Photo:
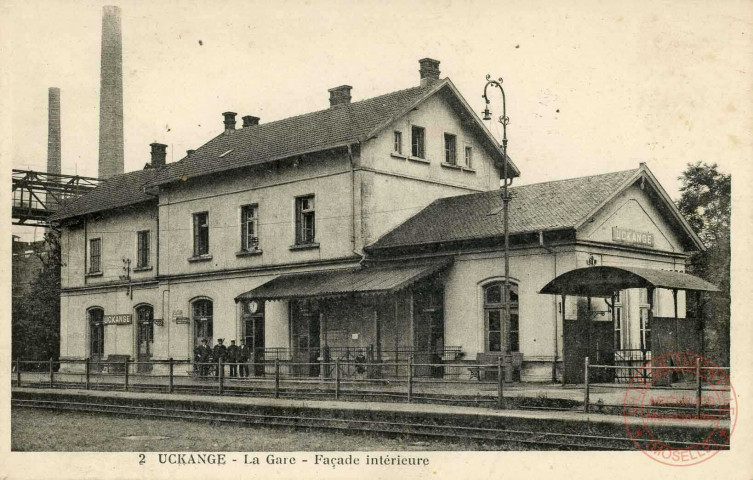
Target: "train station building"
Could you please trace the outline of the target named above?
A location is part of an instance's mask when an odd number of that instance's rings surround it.
[[[684,272],[690,252],[704,247],[645,163],[628,171],[513,187],[510,208],[510,315],[503,309],[503,230],[499,186],[505,161],[512,178],[521,174],[448,77],[441,80],[438,60],[421,59],[418,86],[353,103],[349,85],[330,88],[328,109],[267,123],[249,114],[238,129],[235,112],[224,112],[220,134],[175,163],[166,163],[166,145],[152,143],[151,158],[143,170],[114,176],[84,196],[65,204],[52,218],[62,230],[61,359],[103,359],[126,356],[135,361],[192,360],[194,347],[203,339],[245,342],[254,348],[254,361],[302,362],[300,374],[319,376],[318,362],[359,358],[399,368],[412,355],[416,363],[429,364],[419,373],[428,376],[450,375],[442,363],[484,363],[503,355],[512,379],[527,381],[578,381],[578,363],[589,353],[604,362],[646,360],[654,351],[664,351],[685,332],[683,347],[699,350],[702,325],[696,298],[683,292],[714,289]],[[593,295],[551,295],[541,290],[567,272],[610,267],[610,275],[635,275],[646,280],[623,284],[631,287]],[[674,324],[655,332],[659,318],[674,318]],[[664,272],[669,281],[660,281],[651,272]]]

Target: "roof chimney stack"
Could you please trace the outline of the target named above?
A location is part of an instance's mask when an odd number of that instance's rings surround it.
[[[151,168],[159,168],[165,166],[166,162],[166,151],[167,145],[158,143],[150,143],[151,149]]]
[[[424,58],[419,60],[420,70],[419,68],[420,76],[420,85],[423,87],[431,85],[439,80],[440,72],[439,67],[440,61],[429,58]]]
[[[345,105],[350,104],[351,100],[351,96],[350,92],[353,86],[345,85],[340,85],[342,86],[335,87],[328,90],[330,94],[330,108],[339,105]]]
[[[254,116],[249,115],[242,117],[243,123],[243,128],[246,128],[251,126],[255,126],[259,124],[260,118]]]
[[[224,120],[225,134],[231,134],[235,129],[236,122],[235,118],[238,113],[232,112],[223,112]]]

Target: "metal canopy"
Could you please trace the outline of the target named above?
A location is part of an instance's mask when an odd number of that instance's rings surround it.
[[[438,272],[452,263],[449,258],[430,262],[367,266],[354,269],[312,272],[308,273],[279,276],[260,286],[236,297],[235,301],[255,299],[272,300],[337,297],[355,294],[362,295],[373,295],[394,293],[410,286],[417,282]]]
[[[551,294],[598,297],[608,297],[620,290],[632,288],[644,288],[651,287],[678,290],[703,291],[719,291],[718,287],[698,277],[681,272],[624,266],[620,267],[602,266],[595,266],[572,270],[560,275],[543,287],[539,293],[544,294]]]

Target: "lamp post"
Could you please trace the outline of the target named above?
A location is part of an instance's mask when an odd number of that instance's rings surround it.
[[[506,114],[505,92],[501,85],[503,81],[501,77],[496,80],[491,79],[491,75],[486,75],[487,82],[484,88],[483,98],[487,104],[483,113],[483,120],[491,120],[491,113],[489,109],[489,102],[488,90],[489,86],[498,88],[502,95],[502,115],[497,119],[503,128],[502,148],[503,156],[503,181],[502,188],[503,216],[504,246],[504,275],[503,302],[505,313],[505,332],[504,345],[501,349],[504,354],[508,354],[508,347],[510,343],[510,309],[509,294],[510,290],[509,275],[509,205],[510,197],[508,188],[512,183],[512,179],[508,178],[508,167],[506,127],[509,123],[509,118]]]

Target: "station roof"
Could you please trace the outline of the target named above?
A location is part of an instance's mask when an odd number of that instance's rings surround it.
[[[540,294],[552,294],[582,296],[607,297],[620,290],[632,288],[645,288],[649,287],[681,290],[700,291],[720,291],[718,287],[698,277],[682,272],[623,266],[618,267],[608,266],[594,266],[571,270],[558,276],[541,289]]]
[[[235,298],[236,302],[245,299],[283,300],[294,298],[298,299],[313,298],[330,298],[354,294],[361,295],[372,295],[396,293],[442,270],[453,262],[449,258],[426,262],[368,266],[352,269],[325,271],[279,276],[260,286],[242,294]]]

